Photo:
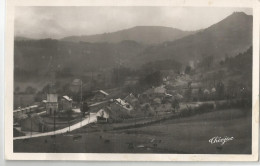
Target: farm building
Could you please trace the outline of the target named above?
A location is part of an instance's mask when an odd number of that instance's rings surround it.
[[[111,109],[114,110],[118,110],[123,111],[129,113],[133,110],[133,108],[130,104],[123,100],[119,98],[117,99],[115,99],[110,105]]]
[[[15,117],[20,115],[23,114],[34,112],[37,110],[38,106],[39,105],[33,105],[31,106],[26,107],[22,108],[19,108],[13,111],[13,116]]]
[[[46,113],[50,115],[54,115],[54,113],[58,112],[58,95],[56,94],[47,94],[46,110]]]
[[[108,122],[109,114],[105,109],[101,109],[96,113],[97,121],[98,122]]]
[[[72,101],[73,101],[70,97],[66,96],[62,96],[62,97],[60,101],[60,106],[61,110],[71,110],[72,108]]]

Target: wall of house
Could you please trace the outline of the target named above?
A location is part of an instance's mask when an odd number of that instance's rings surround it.
[[[63,110],[67,110],[72,109],[72,102],[64,99],[62,99],[61,102],[60,106],[62,107],[59,109]]]
[[[128,113],[129,115],[130,113],[131,112],[118,104],[114,103],[113,103],[111,104],[110,105],[111,109],[113,110],[117,110]]]
[[[47,114],[51,115],[55,114],[54,113],[55,110],[57,114],[58,110],[58,103],[46,103],[46,110]]]

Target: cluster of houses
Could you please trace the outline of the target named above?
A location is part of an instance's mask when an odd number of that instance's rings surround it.
[[[123,119],[135,116],[146,116],[151,114],[153,115],[172,111],[172,107],[171,105],[172,101],[176,99],[181,100],[184,98],[180,93],[170,90],[169,85],[170,77],[165,77],[163,82],[169,83],[157,87],[153,87],[147,90],[140,94],[135,94],[129,93],[126,97],[122,98],[117,98],[111,95],[107,92],[103,90],[98,90],[93,93],[95,94],[91,99],[87,101],[90,107],[89,112],[96,113],[97,121],[107,122],[111,120]],[[36,131],[44,131],[44,123],[40,118],[41,114],[45,114],[45,116],[53,117],[56,116],[62,112],[72,111],[76,114],[81,113],[81,109],[78,103],[74,102],[73,99],[66,95],[60,96],[56,93],[54,91],[50,91],[47,95],[45,100],[42,101],[42,103],[36,106],[31,106],[26,108],[20,109],[14,111],[14,115],[15,119],[20,119],[20,124],[24,124],[21,129],[28,130],[29,119],[34,119],[32,123],[38,123],[34,129]],[[79,85],[83,85],[80,79],[75,79],[72,84],[75,91],[78,91]],[[204,90],[204,93],[207,93],[207,90]],[[35,111],[40,109],[40,107],[42,111]]]
[[[167,91],[164,85],[156,87],[153,87],[140,94],[135,95],[131,93],[129,94],[124,98],[111,99],[107,104],[98,110],[96,111],[101,111],[106,113],[107,114],[103,114],[97,113],[100,117],[97,119],[102,119],[102,115],[107,115],[103,119],[109,118],[113,119],[115,117],[111,116],[107,116],[108,115],[115,114],[115,111],[118,115],[120,113],[124,113],[125,117],[127,117],[127,115],[131,117],[136,116],[147,116],[152,115],[161,114],[172,111],[172,107],[171,104],[174,99],[182,99],[183,97],[182,95],[178,94],[174,95],[167,93]]]

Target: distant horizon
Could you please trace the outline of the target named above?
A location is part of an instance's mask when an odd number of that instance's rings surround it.
[[[71,36],[89,36],[112,33],[137,27],[157,27],[170,28],[182,31],[191,32],[198,31],[209,27],[231,15],[236,12],[241,12],[247,15],[252,15],[252,9],[246,8],[212,8],[208,11],[204,8],[200,10],[192,8],[193,11],[189,13],[190,10],[185,10],[186,8],[191,9],[188,7],[180,7],[178,12],[174,11],[175,12],[170,11],[169,12],[169,7],[125,7],[124,8],[129,8],[128,15],[129,20],[119,19],[117,21],[117,15],[111,16],[113,18],[106,17],[102,19],[106,20],[102,22],[94,15],[99,15],[103,16],[104,13],[100,14],[92,12],[88,13],[95,19],[87,23],[79,17],[81,12],[76,11],[74,7],[70,7],[72,12],[66,12],[64,11],[66,7],[57,7],[61,9],[57,11],[56,7],[17,7],[15,18],[15,30],[14,37],[16,38],[20,37],[34,40],[51,38],[59,40],[60,39]],[[150,15],[152,10],[160,10],[157,8],[160,8],[161,16],[156,16],[158,20],[154,19],[149,20],[143,16],[142,12],[136,15],[133,14],[134,9],[140,12],[140,8],[146,8],[146,15]],[[120,7],[105,7],[112,11],[121,9],[116,12],[123,12]],[[210,12],[214,10],[213,14],[207,16],[203,15],[203,12]],[[173,24],[176,26],[170,26],[172,19],[174,23],[177,19],[178,24]],[[95,8],[97,7],[76,7],[76,8]],[[130,24],[126,25],[124,21],[132,22]],[[199,14],[190,14],[193,12],[199,12]],[[220,12],[217,11],[221,9],[226,11]],[[137,18],[142,14],[142,19]],[[168,17],[166,13],[172,13]],[[165,18],[172,18],[167,21]],[[205,19],[201,19],[199,17],[205,17]],[[167,12],[161,9],[167,9]],[[180,21],[185,19],[189,21]],[[111,24],[111,19],[112,21],[115,24]],[[65,14],[69,14],[68,18]],[[85,13],[85,10],[81,11]],[[70,14],[74,15],[76,16],[71,16]],[[157,23],[161,23],[161,26]],[[200,22],[197,21],[199,18]],[[75,21],[74,24],[71,22]],[[36,16],[36,18],[31,18]],[[179,14],[184,13],[186,14]]]
[[[96,34],[84,35],[86,34],[78,35],[70,35],[73,36],[92,36],[104,34],[108,34],[117,32],[126,30],[131,29],[138,27],[154,27],[169,28],[174,29],[182,31],[183,31],[185,30],[177,29],[179,28],[170,27],[162,26],[146,25],[136,25],[138,26],[128,27],[130,28],[121,29],[116,31],[110,32],[105,32]],[[35,40],[42,39],[58,39],[56,40],[62,39],[67,37],[71,37],[69,36],[65,36],[61,38],[50,38],[52,37],[44,38],[32,38],[24,36],[16,36],[16,35],[13,37],[18,37],[31,39]],[[186,31],[187,32],[194,32],[202,30],[203,29],[197,29],[199,30],[190,31]]]

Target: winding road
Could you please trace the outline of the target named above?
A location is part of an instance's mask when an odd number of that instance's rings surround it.
[[[97,121],[96,114],[97,113],[92,113],[89,115],[83,120],[82,121],[70,126],[71,127],[68,127],[54,131],[42,133],[31,135],[15,137],[12,139],[15,140],[31,138],[46,136],[57,134],[61,134],[66,133],[69,131],[72,131],[78,129],[91,123],[93,123]]]

